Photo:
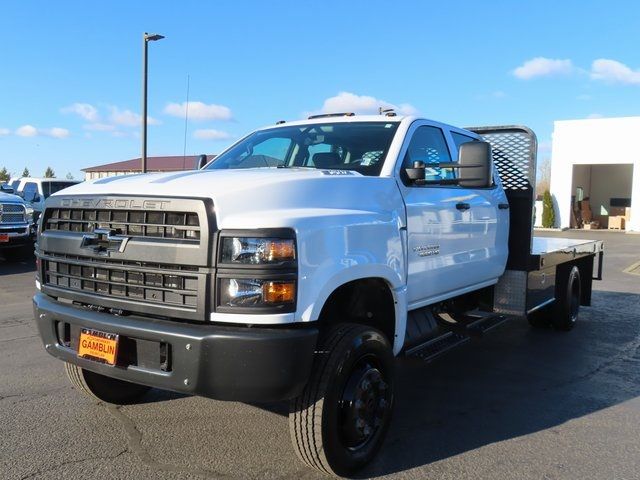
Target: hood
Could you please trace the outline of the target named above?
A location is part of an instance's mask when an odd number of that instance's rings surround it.
[[[5,203],[10,203],[23,204],[25,203],[23,199],[19,196],[17,195],[0,192],[0,202]]]
[[[394,210],[398,208],[398,190],[394,179],[389,177],[367,177],[356,172],[297,168],[257,168],[258,169],[210,170],[155,174],[132,175],[99,179],[75,185],[53,195],[53,197],[63,197],[73,195],[92,195],[107,196],[111,195],[165,197],[202,198],[212,199],[214,205],[218,226],[222,228],[257,228],[286,226],[286,219],[333,213],[339,211],[367,211]]]
[[[297,168],[255,168],[251,169],[213,170],[192,171],[152,174],[141,174],[110,177],[89,181],[66,188],[63,192],[59,192],[53,195],[104,194],[123,195],[138,195],[212,198],[214,194],[220,195],[231,191],[236,192],[243,189],[252,190],[269,185],[285,184],[311,178],[320,179],[338,176],[337,171]],[[363,176],[356,172],[342,172],[342,176]]]

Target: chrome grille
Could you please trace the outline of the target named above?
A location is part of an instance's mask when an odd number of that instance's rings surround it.
[[[200,225],[197,213],[189,212],[162,212],[139,210],[112,210],[57,208],[47,209],[45,220],[45,230],[51,230],[75,232],[92,232],[95,228],[113,230],[118,234],[130,237],[145,237],[177,239],[188,241],[199,242],[200,238]]]
[[[5,203],[0,205],[0,223],[4,224],[11,223],[25,223],[25,206],[18,204],[9,204]]]
[[[42,258],[45,284],[70,291],[88,293],[93,295],[117,299],[134,300],[146,303],[173,306],[196,310],[198,297],[198,278],[195,274],[197,267],[187,267],[171,266],[155,263],[124,261],[77,256],[54,254],[45,252]]]

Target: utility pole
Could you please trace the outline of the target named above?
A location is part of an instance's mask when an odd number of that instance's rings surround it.
[[[142,144],[141,167],[141,172],[146,174],[147,168],[147,95],[148,73],[148,42],[160,40],[164,38],[164,36],[157,34],[148,34],[146,31],[143,36],[143,83],[142,106]]]

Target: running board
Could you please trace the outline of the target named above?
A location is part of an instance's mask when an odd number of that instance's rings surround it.
[[[427,362],[431,361],[447,351],[468,341],[472,338],[477,338],[500,325],[506,321],[507,317],[503,315],[493,314],[490,314],[476,318],[470,319],[467,324],[459,323],[439,322],[439,324],[445,331],[441,334],[422,343],[414,346],[405,351],[406,356],[416,356]]]

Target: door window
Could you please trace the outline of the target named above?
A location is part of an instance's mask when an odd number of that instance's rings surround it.
[[[470,142],[477,141],[477,139],[470,137],[466,135],[455,132],[451,132],[452,137],[454,141],[457,150],[458,148],[459,150],[460,145]]]
[[[37,184],[32,182],[27,182],[23,189],[23,197],[25,201],[30,202],[34,202],[38,196],[38,191]]]
[[[412,167],[415,161],[421,161],[426,164],[430,164],[442,162],[451,162],[451,157],[442,129],[431,126],[420,126],[414,133],[409,144],[403,163],[403,168],[408,168]],[[451,179],[455,178],[454,169],[448,168],[431,167],[427,166],[426,171],[425,179],[430,180]]]

